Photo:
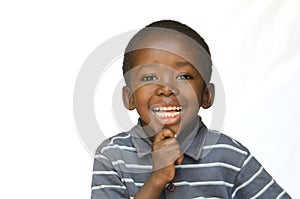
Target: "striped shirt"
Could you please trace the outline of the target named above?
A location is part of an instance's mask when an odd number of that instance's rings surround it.
[[[192,198],[196,199],[216,199],[220,198],[225,199],[233,198],[237,199],[256,198],[276,199],[283,198],[291,198],[274,180],[244,146],[231,138],[216,131],[210,130],[200,121],[196,128],[188,136],[181,133],[178,137],[185,137],[180,145],[184,150],[184,159],[181,165],[175,165],[176,172],[175,176],[171,183],[176,186],[174,191],[169,191],[168,184],[161,194],[159,199],[188,199]],[[107,198],[111,199],[128,198],[133,198],[151,174],[152,167],[151,150],[151,142],[145,135],[138,124],[128,132],[124,132],[110,138],[103,142],[96,151],[94,163],[92,186],[92,199],[100,199]]]

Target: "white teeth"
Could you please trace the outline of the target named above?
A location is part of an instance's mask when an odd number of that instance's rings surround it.
[[[153,112],[159,117],[166,117],[166,118],[178,116],[180,113],[181,112]]]
[[[171,106],[167,107],[156,107],[152,109],[154,112],[158,112],[163,111],[161,112],[166,111],[181,111],[182,109],[182,107],[176,106]]]
[[[173,107],[168,107],[165,109],[169,110],[173,110]]]
[[[159,117],[164,118],[170,118],[178,116],[182,110],[182,107],[178,106],[164,106],[162,107],[156,107],[152,109],[153,113]]]

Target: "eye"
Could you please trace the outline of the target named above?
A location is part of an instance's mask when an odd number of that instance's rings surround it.
[[[153,75],[152,75],[146,75],[142,77],[141,80],[144,81],[155,81],[159,79],[155,76]]]
[[[182,74],[178,76],[177,75],[176,80],[189,80],[194,78],[190,75],[186,74]]]

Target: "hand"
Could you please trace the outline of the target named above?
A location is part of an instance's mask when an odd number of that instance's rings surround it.
[[[180,146],[175,137],[175,133],[168,129],[163,129],[162,131],[155,136],[153,142],[152,147],[152,151],[153,169],[151,177],[156,181],[164,185],[171,181],[174,178],[175,174],[175,164],[181,164],[184,157],[181,151],[181,150]]]

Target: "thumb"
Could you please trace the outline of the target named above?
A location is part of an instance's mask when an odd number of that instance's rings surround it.
[[[184,158],[184,154],[182,154],[175,162],[175,164],[180,165],[181,165]]]

